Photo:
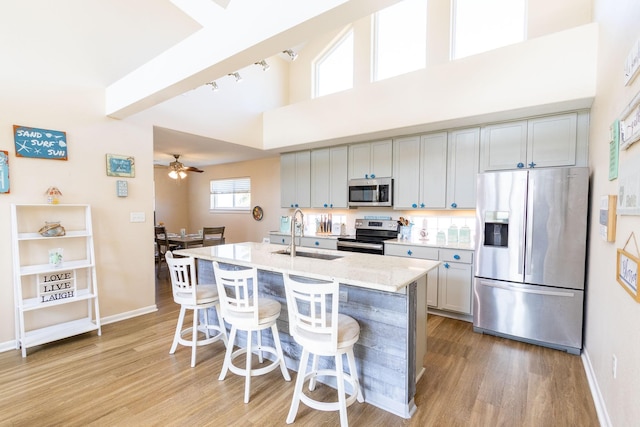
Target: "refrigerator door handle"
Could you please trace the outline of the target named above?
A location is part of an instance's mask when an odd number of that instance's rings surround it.
[[[492,282],[480,281],[481,285],[512,291],[522,292],[523,293],[545,295],[563,297],[574,297],[576,293],[565,291],[548,291],[535,289],[515,287]]]
[[[531,275],[532,267],[532,254],[533,244],[534,212],[535,210],[533,206],[533,192],[527,184],[526,220],[525,241],[525,269],[524,273],[525,281],[526,283]]]

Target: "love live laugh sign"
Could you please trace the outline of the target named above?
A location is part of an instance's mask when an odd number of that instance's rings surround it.
[[[75,278],[72,271],[63,271],[61,272],[40,274],[38,278],[39,284],[39,302],[44,303],[51,302],[63,299],[72,298],[75,296]]]
[[[15,153],[17,157],[41,158],[45,159],[68,160],[67,148],[66,133],[61,131],[43,129],[14,125],[13,124],[15,147]]]

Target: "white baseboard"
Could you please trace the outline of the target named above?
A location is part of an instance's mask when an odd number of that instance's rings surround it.
[[[114,323],[154,312],[158,310],[157,306],[155,305],[145,307],[131,311],[122,313],[115,315],[101,318],[101,324],[104,325]]]
[[[156,304],[151,306],[145,307],[135,310],[111,316],[101,318],[101,325],[104,325],[114,323],[154,312],[158,310]],[[5,352],[11,350],[16,350],[16,340],[12,340],[6,342],[0,343],[0,352]]]
[[[606,407],[606,405],[599,389],[596,377],[586,348],[583,348],[581,357],[591,392],[600,425],[604,427],[611,427],[612,425]]]

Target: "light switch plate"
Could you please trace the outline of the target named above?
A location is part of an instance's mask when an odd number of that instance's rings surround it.
[[[130,222],[145,222],[145,213],[143,212],[130,212]]]
[[[116,188],[117,196],[120,197],[127,197],[128,195],[128,185],[127,181],[119,180],[116,183]]]

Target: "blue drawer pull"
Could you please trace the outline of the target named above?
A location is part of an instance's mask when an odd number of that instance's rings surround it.
[[[454,259],[459,260],[461,258],[460,255],[456,254],[453,256]]]

